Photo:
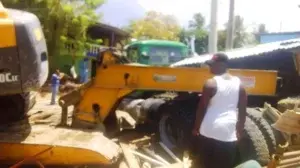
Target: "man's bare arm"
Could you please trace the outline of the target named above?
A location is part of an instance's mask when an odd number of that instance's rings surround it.
[[[239,94],[238,111],[238,116],[237,127],[236,125],[237,129],[237,133],[240,135],[242,132],[243,131],[246,119],[246,115],[247,101],[247,94],[245,89],[242,85],[240,88]]]
[[[199,101],[196,113],[196,117],[194,125],[194,130],[199,130],[201,124],[207,110],[207,108],[209,104],[211,98],[215,95],[216,91],[216,83],[213,79],[209,79],[205,84],[203,88],[201,100]]]

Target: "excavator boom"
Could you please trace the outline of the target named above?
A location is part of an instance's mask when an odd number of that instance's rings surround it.
[[[98,58],[98,65],[96,69],[96,75],[89,84],[86,85],[85,89],[80,89],[80,95],[77,91],[77,101],[72,102],[76,104],[75,108],[73,121],[79,122],[80,124],[96,124],[105,120],[120,99],[135,90],[169,91],[192,92],[201,92],[204,82],[212,76],[207,68],[178,68],[162,67],[140,66],[135,66],[123,64],[118,64],[118,57],[112,51],[108,50],[101,53],[103,54]],[[239,77],[246,88],[249,95],[256,95],[271,96],[276,94],[277,71],[242,70],[233,69],[229,72]],[[71,105],[67,100],[63,100],[68,97],[72,97],[73,101],[75,96],[62,96],[60,100],[66,104]]]

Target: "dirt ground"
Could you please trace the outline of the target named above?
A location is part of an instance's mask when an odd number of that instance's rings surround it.
[[[61,109],[59,105],[50,105],[51,93],[45,93],[41,94],[37,94],[36,104],[28,113],[28,117],[22,121],[8,125],[0,127],[0,142],[21,143],[34,145],[45,144],[56,146],[70,146],[76,148],[82,148],[100,153],[111,159],[117,156],[122,156],[116,164],[108,167],[117,168],[127,168],[122,154],[122,148],[120,148],[119,143],[121,143],[131,146],[129,147],[142,153],[145,148],[159,155],[164,158],[170,163],[174,163],[174,161],[158,144],[158,136],[152,131],[144,131],[148,129],[128,130],[122,131],[112,140],[107,138],[100,132],[96,132],[85,130],[76,130],[67,128],[59,127],[61,115]],[[0,153],[0,159],[4,159],[11,155],[14,155],[15,151],[11,151],[11,153]],[[141,167],[148,165],[148,162],[138,157],[135,157],[141,165]],[[68,109],[69,113],[68,121],[70,124],[73,109]],[[12,158],[15,160],[21,160],[24,158]],[[95,168],[93,165],[91,168]],[[19,150],[24,150],[23,148]]]

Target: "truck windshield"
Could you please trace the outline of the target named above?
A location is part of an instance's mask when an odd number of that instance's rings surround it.
[[[164,65],[171,64],[175,62],[179,61],[183,59],[183,53],[182,49],[173,47],[160,47],[154,46],[149,48],[149,63],[151,64],[160,65]]]

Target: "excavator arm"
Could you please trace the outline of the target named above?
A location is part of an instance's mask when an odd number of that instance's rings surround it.
[[[212,76],[209,72],[208,68],[179,68],[161,67],[143,66],[124,64],[119,64],[120,60],[111,50],[107,50],[102,52],[98,59],[98,64],[95,77],[87,84],[78,90],[61,97],[60,100],[62,106],[75,105],[73,116],[73,123],[87,124],[95,124],[103,122],[106,118],[113,110],[118,101],[135,90],[144,90],[192,92],[200,92],[205,81]],[[271,96],[275,94],[276,89],[277,75],[276,71],[241,70],[240,70],[229,70],[234,75],[239,76],[246,88],[249,95],[258,95]],[[73,103],[65,103],[74,98],[77,97]]]

